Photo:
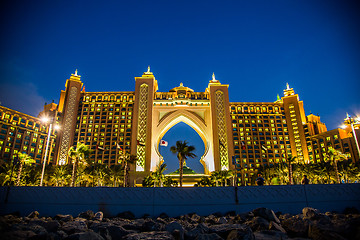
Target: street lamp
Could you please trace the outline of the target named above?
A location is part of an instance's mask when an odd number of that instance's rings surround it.
[[[360,117],[355,118],[351,118],[349,114],[347,112],[347,116],[345,120],[345,123],[350,124],[354,138],[356,145],[359,156],[360,156],[360,150],[358,141],[356,133],[354,127],[354,123],[356,124],[360,124]]]
[[[40,120],[42,120],[42,122],[46,123],[50,121],[50,125],[49,126],[47,139],[45,153],[44,157],[42,170],[41,177],[40,186],[44,185],[43,184],[43,182],[45,167],[47,159],[48,151],[48,150],[50,139],[54,118],[50,119],[48,117],[44,117]],[[60,127],[56,125],[55,128],[56,129],[58,129]]]

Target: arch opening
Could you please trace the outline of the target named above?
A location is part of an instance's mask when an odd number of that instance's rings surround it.
[[[194,130],[191,126],[186,123],[182,121],[170,127],[162,137],[162,139],[168,142],[168,147],[158,145],[158,149],[159,153],[163,158],[164,161],[167,165],[167,169],[164,174],[167,174],[176,171],[179,167],[179,163],[176,154],[174,154],[170,151],[170,147],[175,145],[177,141],[185,141],[189,143],[187,144],[195,147],[195,151],[193,152],[197,155],[194,159],[190,158],[186,161],[186,165],[197,173],[202,174],[205,172],[204,166],[200,161],[201,157],[205,154],[205,143],[203,139],[198,132]]]

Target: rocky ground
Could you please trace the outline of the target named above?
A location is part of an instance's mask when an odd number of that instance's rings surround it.
[[[223,239],[232,240],[239,239],[254,240],[281,239],[308,239],[325,240],[360,239],[360,215],[357,209],[348,209],[343,213],[322,213],[312,208],[304,208],[301,214],[295,215],[277,213],[265,208],[260,208],[241,214],[229,213],[225,215],[218,213],[207,216],[200,216],[196,214],[189,214],[174,218],[168,217],[165,213],[156,218],[145,216],[137,220],[131,212],[124,212],[113,218],[104,218],[102,212],[94,213],[90,210],[79,214],[77,217],[59,214],[54,217],[42,217],[35,211],[25,218],[14,215],[0,216],[0,239],[25,239],[56,240],[60,239],[75,240],[106,240],[117,239],[134,240],[147,239],[212,240]]]

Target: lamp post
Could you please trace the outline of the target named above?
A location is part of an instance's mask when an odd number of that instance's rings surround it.
[[[347,114],[347,118],[345,119],[345,123],[350,124],[352,131],[355,142],[357,149],[359,157],[360,157],[360,150],[358,141],[354,127],[354,123],[358,124],[359,122],[360,124],[360,119],[359,117],[355,118],[351,118],[349,114]]]
[[[50,141],[50,139],[54,118],[50,119],[46,117],[44,117],[43,116],[42,121],[46,123],[47,122],[50,120],[50,124],[49,126],[47,138],[46,142],[46,146],[44,158],[43,163],[42,171],[41,175],[40,186],[43,186],[43,181],[45,169],[46,163],[47,161],[48,149]],[[57,128],[57,126],[54,127]]]

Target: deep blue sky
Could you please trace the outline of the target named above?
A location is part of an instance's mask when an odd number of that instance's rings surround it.
[[[214,71],[220,83],[229,84],[230,101],[265,102],[274,101],[288,82],[304,102],[306,114],[319,114],[330,130],[339,127],[347,112],[360,115],[360,18],[358,1],[305,0],[277,1],[110,1],[8,1],[0,3],[0,100],[3,105],[36,116],[44,104],[54,99],[56,103],[66,80],[77,68],[88,91],[115,91],[134,90],[134,77],[143,74],[149,64],[159,83],[159,91],[167,91],[183,82],[187,86],[197,91],[204,91]]]

